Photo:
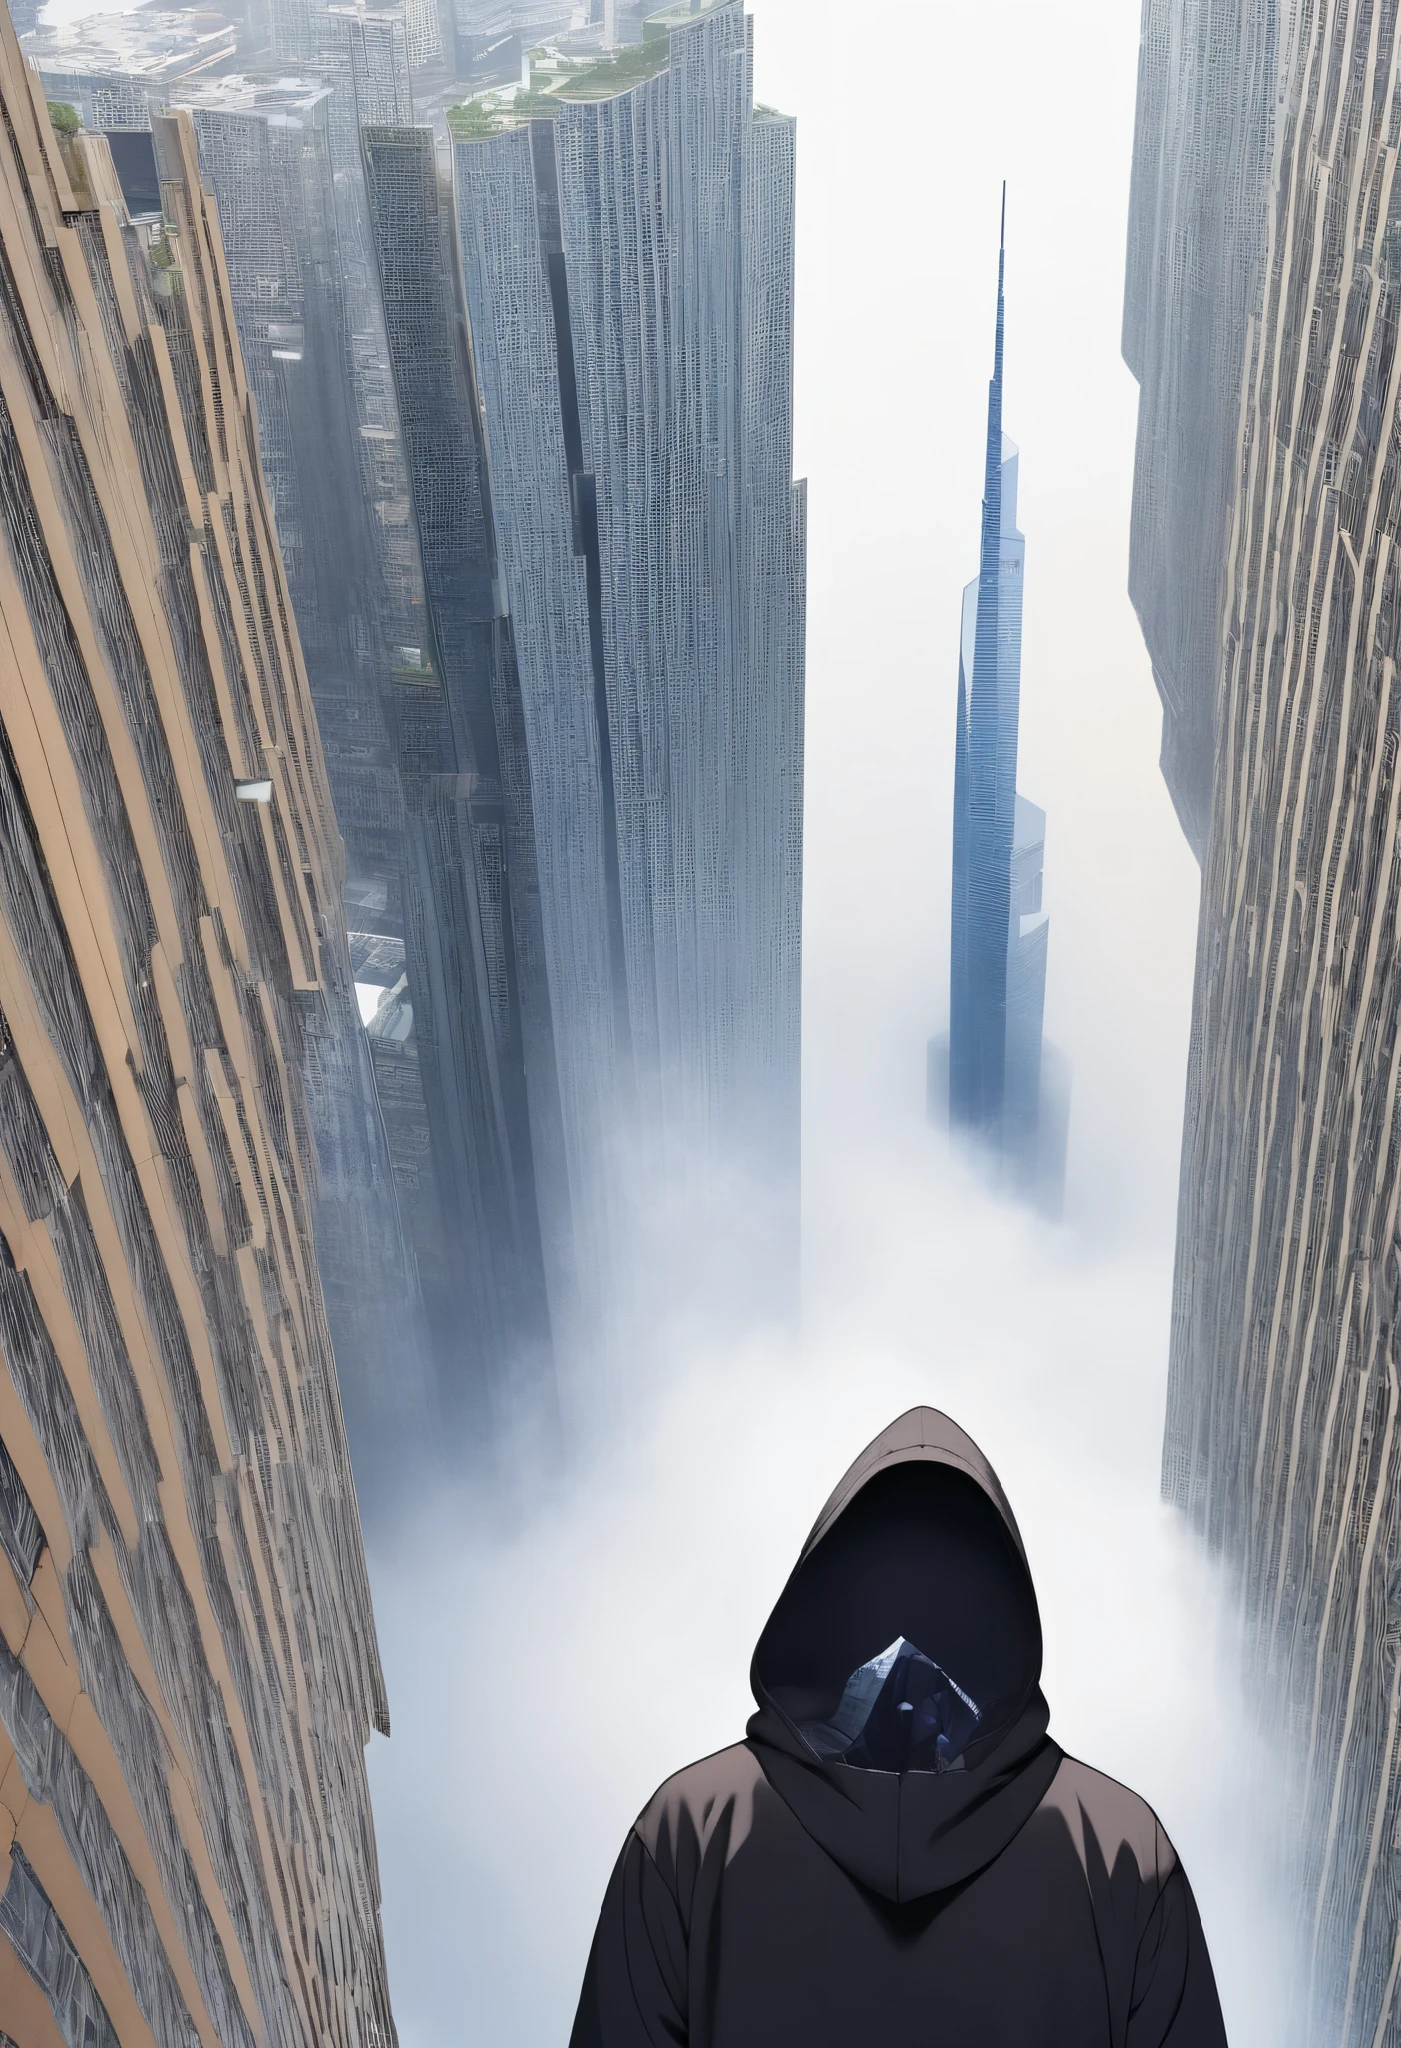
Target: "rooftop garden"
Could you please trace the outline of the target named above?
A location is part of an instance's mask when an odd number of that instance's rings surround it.
[[[552,93],[533,90],[527,92],[518,90],[512,100],[486,95],[447,108],[447,119],[450,132],[455,140],[481,140],[532,119],[556,117],[559,111],[559,99]]]
[[[589,102],[613,97],[642,84],[669,66],[669,38],[664,34],[649,41],[620,49],[615,55],[581,63],[541,53],[533,65],[531,88],[510,87],[493,91],[447,108],[447,122],[453,139],[467,141],[484,139],[530,120],[556,118],[563,102]]]
[[[578,73],[563,75],[557,89],[562,97],[572,100],[590,100],[611,97],[644,82],[666,69],[669,63],[669,37],[660,36],[651,40],[619,50],[614,58],[603,60]]]

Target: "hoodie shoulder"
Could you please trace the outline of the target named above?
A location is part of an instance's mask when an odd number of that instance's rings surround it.
[[[1178,1865],[1175,1850],[1152,1808],[1128,1787],[1066,1755],[1041,1803],[1040,1814],[1058,1813],[1065,1824],[1087,1878],[1093,1879],[1097,1865],[1112,1876],[1126,1854],[1133,1858],[1142,1884],[1153,1893],[1160,1892]]]
[[[702,1859],[714,1847],[728,1864],[746,1838],[752,1825],[756,1794],[764,1779],[756,1757],[746,1743],[737,1743],[696,1762],[666,1780],[640,1814],[633,1829],[664,1878],[673,1888],[689,1874],[692,1878]]]

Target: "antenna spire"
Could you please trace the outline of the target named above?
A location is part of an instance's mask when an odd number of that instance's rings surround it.
[[[1001,397],[1003,354],[1005,253],[1006,180],[1002,182],[995,337],[993,386],[990,399],[989,436],[994,434],[992,411],[996,411],[996,446],[990,437],[988,457],[990,483],[993,465],[1001,462]]]

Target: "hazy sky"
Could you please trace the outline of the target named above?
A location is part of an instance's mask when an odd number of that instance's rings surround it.
[[[374,1567],[395,1734],[371,1750],[394,2000],[404,2048],[564,2043],[603,1883],[631,1819],[662,1776],[743,1733],[751,1647],[821,1500],[868,1437],[915,1400],[945,1406],[984,1443],[1021,1519],[1042,1599],[1053,1734],[1152,1799],[1185,1857],[1212,1939],[1236,2048],[1276,2048],[1274,1936],[1240,1787],[1243,1718],[1218,1662],[1213,1582],[1158,1502],[1158,1468],[1197,878],[1157,770],[1159,710],[1125,584],[1136,392],[1118,352],[1138,22],[1127,0],[842,6],[818,0],[755,0],[757,97],[799,116],[798,471],[810,478],[805,1067],[805,1326],[797,1353],[766,1331],[718,1327],[731,1246],[723,1233],[673,1245],[660,1263],[668,1312],[640,1334],[591,1405],[590,1443],[565,1481],[444,1509],[409,1563]],[[946,1020],[952,746],[960,590],[976,568],[1000,182],[1009,181],[1005,427],[1021,447],[1020,522],[1027,537],[1021,789],[1047,809],[1048,1029],[1075,1061],[1067,1222],[1050,1230],[981,1196],[923,1122],[924,1040]]]

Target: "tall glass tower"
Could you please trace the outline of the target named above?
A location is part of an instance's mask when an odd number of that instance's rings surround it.
[[[514,647],[537,852],[540,919],[580,1300],[594,1299],[615,1248],[628,1242],[628,1177],[674,1190],[707,1161],[742,1161],[774,1191],[775,1286],[791,1299],[797,1276],[805,546],[805,490],[791,477],[794,122],[752,102],[750,20],[735,0],[652,16],[638,76],[611,65],[545,99],[547,111],[486,136],[457,140],[453,154],[461,271],[489,460],[501,603]]]
[[[947,1102],[950,1126],[976,1136],[999,1160],[1009,1185],[1058,1210],[1064,1170],[1065,1092],[1060,1060],[1042,1039],[1049,919],[1041,904],[1045,813],[1016,792],[1025,540],[1017,527],[1018,450],[1002,431],[1005,241],[1000,244],[993,375],[990,381],[979,575],[963,591],[955,761],[951,972]]]

